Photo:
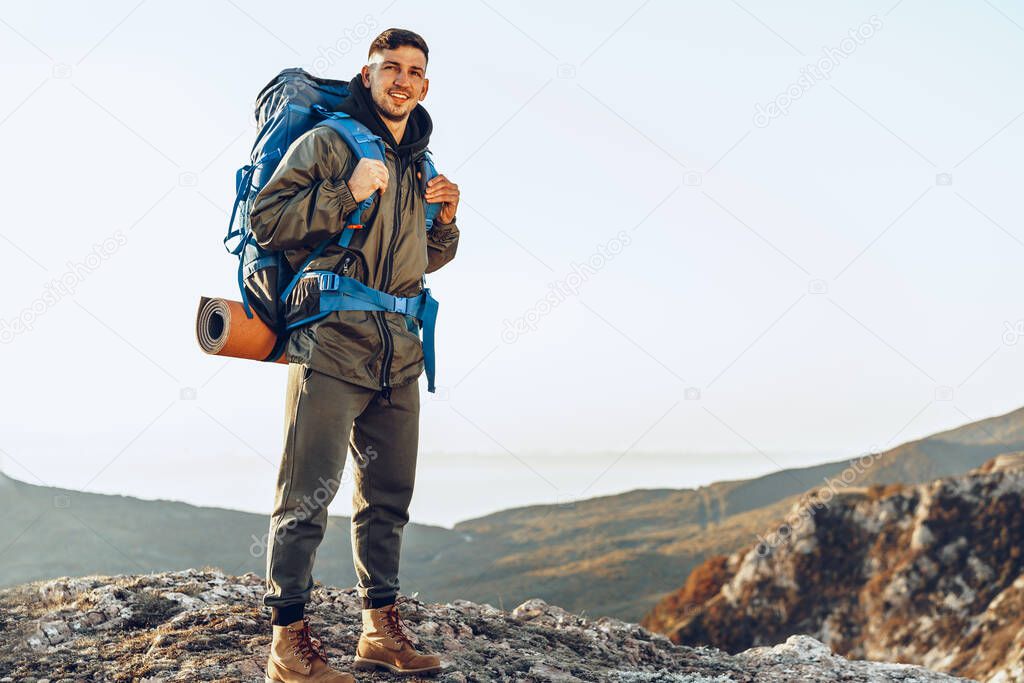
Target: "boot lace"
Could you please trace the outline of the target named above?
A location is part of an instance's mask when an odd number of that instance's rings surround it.
[[[399,597],[390,609],[384,611],[383,614],[385,618],[384,631],[398,643],[406,643],[413,647],[417,641],[406,630],[406,625],[399,613],[398,607],[409,600],[404,597]]]
[[[291,631],[295,636],[293,639],[294,648],[293,653],[301,657],[304,664],[309,664],[309,660],[313,657],[317,657],[327,663],[327,656],[326,651],[320,639],[312,635],[310,624],[308,616],[303,616],[303,626],[297,631]]]

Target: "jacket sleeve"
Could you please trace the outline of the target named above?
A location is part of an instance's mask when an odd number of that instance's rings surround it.
[[[428,265],[426,269],[427,273],[434,272],[452,260],[456,254],[460,233],[455,221],[449,224],[435,224],[428,234],[427,241],[427,247]]]
[[[345,169],[351,158],[347,147],[334,132],[324,127],[312,129],[301,136],[290,146],[269,180],[256,196],[250,215],[251,229],[259,245],[265,249],[276,250],[313,249],[330,236],[341,231],[345,217],[359,206],[347,186]]]

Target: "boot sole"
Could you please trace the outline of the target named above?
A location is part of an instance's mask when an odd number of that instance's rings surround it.
[[[381,661],[363,658],[359,656],[355,656],[353,666],[355,670],[366,671],[383,669],[395,674],[403,675],[412,674],[439,673],[444,669],[443,665],[413,669],[403,669]],[[268,679],[268,683],[273,683]]]

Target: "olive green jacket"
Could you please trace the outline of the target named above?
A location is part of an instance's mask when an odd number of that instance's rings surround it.
[[[356,231],[347,250],[333,242],[306,270],[330,270],[396,296],[414,296],[422,290],[424,275],[446,265],[455,255],[460,235],[456,223],[436,224],[429,233],[425,230],[424,202],[416,165],[386,144],[385,162],[390,177],[385,193],[375,193],[372,205],[362,213],[363,228]],[[296,270],[323,240],[342,231],[347,216],[358,207],[346,183],[358,161],[340,136],[326,126],[312,128],[291,145],[272,176],[258,194],[250,214],[252,233],[262,248],[281,251]],[[325,317],[292,330],[285,352],[289,361],[368,388],[399,387],[416,380],[423,370],[423,353],[415,319],[395,312],[333,311]],[[313,314],[319,309],[316,278],[304,278],[294,289],[287,302],[288,318],[293,320]]]

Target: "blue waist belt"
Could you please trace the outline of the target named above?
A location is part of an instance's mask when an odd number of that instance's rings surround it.
[[[313,271],[303,274],[303,278],[318,277],[320,293],[318,314],[290,324],[288,330],[325,316],[332,311],[389,311],[412,316],[420,322],[423,332],[422,345],[429,392],[435,392],[435,330],[438,302],[431,296],[428,287],[415,297],[399,297],[369,287],[355,279],[327,271]]]

